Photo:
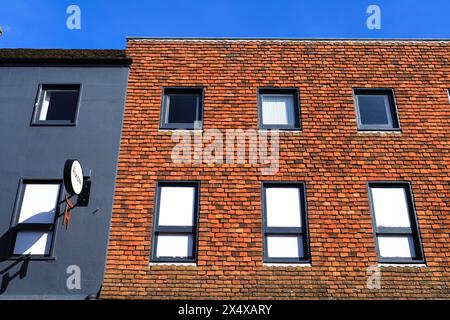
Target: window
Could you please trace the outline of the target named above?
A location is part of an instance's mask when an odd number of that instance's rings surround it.
[[[358,130],[378,130],[390,131],[399,130],[399,124],[393,91],[389,89],[357,89],[354,91],[358,123]]]
[[[161,262],[196,262],[196,252],[197,224],[199,207],[199,186],[197,182],[159,182],[157,186],[153,232],[152,261]]]
[[[36,104],[32,124],[37,125],[74,125],[76,121],[79,99],[80,85],[41,85]]]
[[[262,196],[263,206],[263,222],[264,262],[293,262],[291,263],[306,262],[309,260],[305,197],[304,185],[301,183],[264,183]]]
[[[51,252],[56,219],[58,212],[58,204],[60,197],[61,183],[56,181],[24,181],[21,185],[18,197],[16,215],[13,226],[14,239],[14,243],[11,250],[13,256],[22,255],[45,256],[50,256]]]
[[[297,89],[286,89],[264,88],[260,88],[258,92],[259,126],[262,129],[300,129],[299,108],[299,94]]]
[[[405,183],[369,183],[369,194],[374,225],[374,230],[379,261],[393,263],[423,262],[423,257],[418,228],[409,184]]]
[[[202,129],[203,111],[203,88],[165,88],[164,91],[161,114],[161,129]]]

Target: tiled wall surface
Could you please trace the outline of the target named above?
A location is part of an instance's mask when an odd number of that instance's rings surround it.
[[[450,42],[290,41],[221,41],[145,40],[129,39],[126,52],[133,60],[129,81],[106,271],[101,298],[183,299],[240,298],[298,299],[305,298],[450,298],[450,204],[449,200],[450,138],[450,105],[447,91],[450,87]],[[280,132],[280,168],[275,175],[263,176],[259,164],[173,164],[170,153],[177,142],[171,140],[172,132],[159,130],[162,88],[168,86],[204,86],[204,129],[258,129],[257,91],[258,87],[297,87],[300,92],[301,131]],[[426,263],[418,266],[381,266],[381,289],[367,289],[368,267],[378,265],[367,188],[367,181],[407,181],[411,183]],[[309,226],[311,266],[270,266],[263,264],[261,196],[261,181],[297,181],[305,183]],[[193,180],[201,182],[200,195],[198,258],[195,266],[150,264],[151,239],[156,181]],[[400,122],[401,132],[358,132],[352,88],[394,88]]]

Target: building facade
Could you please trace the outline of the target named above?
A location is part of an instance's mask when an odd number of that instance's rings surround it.
[[[1,49],[0,54],[0,134],[1,138],[0,175],[0,299],[83,299],[96,297],[102,285],[113,198],[114,187],[129,66],[131,61],[122,50],[43,50]],[[65,223],[66,191],[63,182],[64,163],[69,159],[78,159],[83,167],[83,175],[86,182],[83,195],[69,197],[69,202],[76,207],[71,211],[70,223]]]
[[[105,278],[100,298],[187,299],[243,298],[248,299],[360,298],[450,298],[450,274],[449,132],[450,124],[450,43],[446,41],[373,41],[177,39],[149,39],[129,38],[126,51],[133,60],[128,86]],[[230,141],[236,141],[234,150],[230,149]],[[240,161],[236,150],[242,150]]]

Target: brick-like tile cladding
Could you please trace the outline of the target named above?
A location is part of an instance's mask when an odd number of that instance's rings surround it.
[[[127,53],[133,60],[129,82],[106,270],[101,298],[189,299],[238,298],[300,299],[305,298],[450,298],[450,255],[449,150],[450,106],[447,91],[450,87],[450,42],[434,42],[233,41],[128,40]],[[205,86],[204,128],[257,128],[257,88],[264,86],[300,88],[302,131],[280,133],[280,171],[274,176],[262,176],[258,165],[173,165],[170,156],[172,148],[171,132],[158,131],[163,86]],[[372,180],[411,181],[427,267],[382,267],[381,290],[367,290],[367,267],[377,263],[366,182]],[[262,264],[261,209],[261,180],[302,181],[306,182],[312,267],[269,267]],[[149,265],[156,180],[201,180],[198,266]],[[357,132],[352,91],[354,87],[395,88],[402,134]]]

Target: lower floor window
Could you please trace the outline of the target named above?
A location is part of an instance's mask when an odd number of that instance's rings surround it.
[[[157,262],[196,262],[198,206],[199,202],[199,184],[196,182],[159,182],[157,185],[155,207],[155,212],[153,226],[152,249],[152,255],[151,260]]]
[[[21,255],[48,256],[51,254],[56,216],[57,218],[61,189],[61,183],[57,181],[43,181],[23,180],[20,187],[16,205],[16,212],[12,227],[14,236],[13,243],[11,250],[11,255]]]
[[[263,222],[264,262],[288,262],[294,263],[309,261],[306,211],[305,190],[303,183],[264,183],[262,196],[263,202]]]
[[[423,256],[417,220],[415,214],[411,191],[409,183],[395,182],[374,182],[369,184],[369,195],[375,236],[379,262],[394,263],[400,263],[423,262]]]

